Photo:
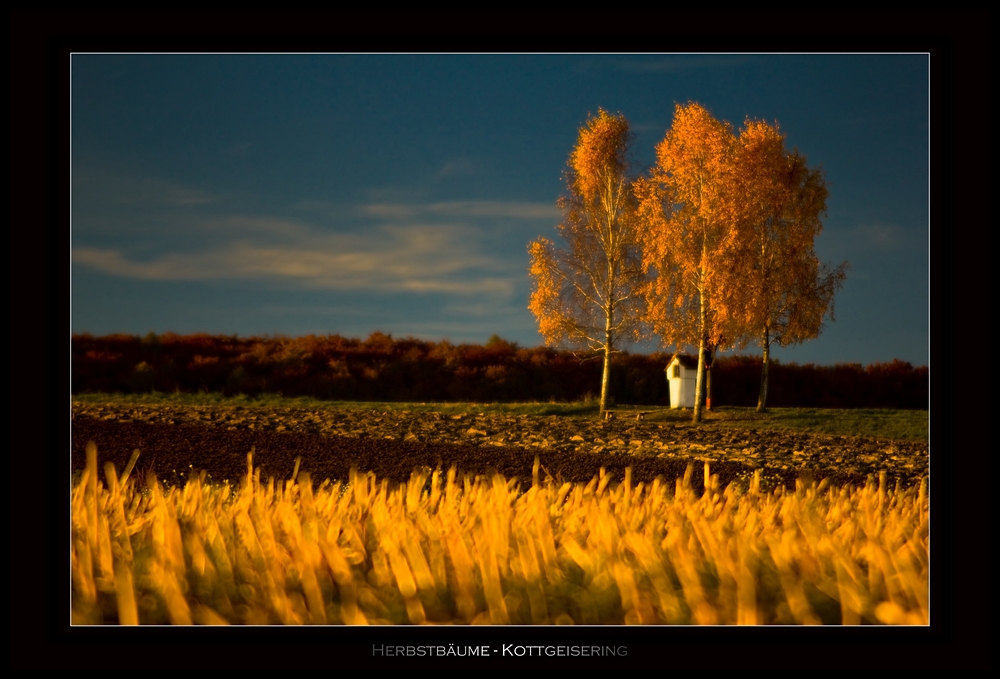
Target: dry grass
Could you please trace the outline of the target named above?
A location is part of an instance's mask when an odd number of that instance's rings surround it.
[[[313,484],[304,472],[285,482],[262,481],[249,456],[247,473],[239,487],[207,485],[200,477],[167,492],[151,477],[143,487],[108,463],[101,483],[95,445],[88,445],[88,467],[72,492],[73,623],[77,624],[736,624],[926,624],[928,620],[928,502],[925,483],[903,491],[872,480],[863,488],[800,485],[795,491],[761,492],[757,478],[743,494],[734,485],[721,490],[709,474],[708,488],[691,488],[690,474],[672,484],[633,485],[629,476],[616,485],[605,474],[585,485],[540,480],[537,461],[530,488],[502,477],[457,479],[454,471],[415,472],[410,483],[393,488],[372,476],[353,473],[348,483]]]

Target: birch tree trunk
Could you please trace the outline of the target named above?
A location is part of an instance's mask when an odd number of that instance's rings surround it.
[[[607,402],[609,386],[610,370],[610,350],[606,345],[605,347],[601,394],[600,401],[600,417],[604,418],[607,407]]]
[[[711,359],[707,362],[706,371],[706,410],[711,410],[712,386],[711,370],[714,357],[711,352],[708,352]]]
[[[705,356],[706,346],[707,306],[704,298],[704,294],[700,294],[700,331],[699,344],[698,363],[696,379],[696,387],[693,420],[693,423],[700,423],[702,418],[702,404],[704,391]]]
[[[528,307],[539,321],[539,331],[548,346],[564,345],[584,351],[589,359],[603,355],[604,362],[600,398],[600,414],[604,417],[610,402],[610,361],[620,345],[639,340],[645,333],[646,301],[642,293],[648,277],[642,262],[637,203],[630,174],[629,146],[633,138],[626,119],[621,114],[612,116],[600,108],[597,116],[590,116],[579,132],[577,144],[570,156],[566,177],[570,195],[561,196],[558,203],[564,219],[556,228],[568,247],[558,248],[543,236],[529,246],[531,264],[529,272],[535,283]],[[606,320],[603,329],[599,324],[602,317]]]
[[[760,413],[766,412],[766,407],[768,391],[769,367],[769,348],[770,344],[769,331],[765,328],[763,340],[763,362],[760,386],[758,403],[756,411]]]
[[[606,322],[604,350],[604,360],[600,404],[600,418],[604,418],[607,406],[607,401],[610,377],[610,361],[612,349],[612,318],[609,312]]]

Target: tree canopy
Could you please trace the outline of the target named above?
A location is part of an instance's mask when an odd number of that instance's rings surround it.
[[[648,328],[668,347],[696,347],[699,355],[693,421],[701,420],[707,354],[715,350],[759,344],[764,352],[758,410],[766,409],[770,345],[785,346],[818,337],[826,318],[833,318],[833,296],[845,280],[846,262],[833,267],[819,262],[813,244],[821,229],[828,193],[821,169],[811,169],[797,150],[786,151],[784,136],[775,125],[748,120],[738,134],[697,103],[676,106],[672,123],[656,150],[656,164],[645,177],[631,179],[628,154],[632,138],[626,118],[600,110],[581,128],[565,174],[569,193],[558,200],[564,216],[557,229],[567,247],[561,248],[542,236],[529,246],[534,287],[529,305],[546,343],[585,349],[605,356],[600,410],[606,410],[610,357],[622,343],[639,339]]]
[[[579,131],[577,142],[569,158],[566,176],[568,191],[558,202],[563,212],[563,220],[556,228],[566,247],[560,248],[544,236],[529,245],[530,273],[534,283],[529,308],[538,320],[540,332],[548,345],[586,350],[603,356],[604,364],[601,391],[601,413],[607,408],[611,355],[624,345],[641,337],[644,318],[643,285],[646,279],[642,267],[635,199],[630,172],[629,153],[632,137],[626,117],[599,110]]]
[[[822,264],[814,252],[815,239],[822,229],[821,217],[826,211],[827,190],[822,171],[809,168],[805,156],[785,149],[785,138],[776,125],[748,120],[740,132],[732,170],[732,182],[738,212],[735,224],[739,286],[738,319],[745,339],[759,344],[764,352],[758,410],[766,410],[770,348],[773,343],[783,347],[818,337],[827,316],[833,318],[833,298],[846,276],[847,262],[833,267]]]
[[[694,422],[701,419],[706,352],[710,346],[724,347],[739,332],[733,328],[732,291],[735,287],[736,256],[732,190],[729,182],[736,141],[730,125],[717,120],[701,105],[676,106],[673,123],[662,142],[656,147],[657,161],[648,178],[636,185],[643,219],[643,259],[646,270],[656,273],[646,291],[650,325],[666,346],[697,346],[699,361],[696,384]]]

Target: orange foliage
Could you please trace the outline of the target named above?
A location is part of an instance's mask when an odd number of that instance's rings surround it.
[[[770,344],[785,346],[817,337],[827,316],[833,317],[833,296],[844,280],[846,263],[831,268],[820,263],[812,246],[822,227],[820,220],[828,193],[820,170],[809,169],[802,155],[785,150],[784,137],[774,126],[748,120],[737,138],[728,123],[719,122],[699,104],[676,107],[674,122],[657,149],[657,164],[648,179],[637,182],[640,213],[646,224],[644,263],[658,274],[648,288],[649,321],[667,346],[699,348],[699,371],[694,420],[699,421],[705,351],[730,345],[761,344],[764,353],[759,408],[765,408]]]
[[[686,106],[677,105],[673,122],[664,139],[657,147],[657,162],[649,178],[638,183],[636,189],[644,222],[644,265],[658,274],[647,289],[650,323],[665,345],[681,349],[689,345],[699,348],[699,368],[696,389],[694,420],[700,421],[706,350],[724,345],[737,335],[733,327],[733,292],[739,287],[733,242],[736,237],[730,173],[736,142],[730,125],[718,121],[702,106],[692,103]]]
[[[552,241],[542,237],[528,246],[531,262],[529,271],[534,283],[529,308],[538,320],[540,333],[549,346],[562,346],[602,353],[604,361],[601,395],[601,410],[606,407],[611,355],[622,345],[641,337],[644,301],[640,292],[645,279],[641,266],[635,202],[629,170],[628,153],[632,137],[626,118],[600,110],[580,129],[576,146],[570,156],[566,176],[570,194],[558,200],[565,216],[556,229],[567,247],[559,250]]]
[[[763,350],[763,364],[758,410],[766,410],[770,345],[788,346],[818,337],[826,315],[833,319],[833,297],[845,278],[846,262],[833,268],[821,264],[814,251],[814,240],[822,228],[821,217],[825,212],[828,193],[821,170],[808,168],[805,158],[796,151],[785,150],[785,138],[776,127],[763,122],[748,120],[741,131],[731,172],[737,235],[735,246],[739,278],[742,284],[737,288],[739,321],[745,338],[760,344]]]

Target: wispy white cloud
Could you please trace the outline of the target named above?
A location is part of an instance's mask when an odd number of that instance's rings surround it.
[[[519,201],[446,201],[429,203],[407,203],[385,202],[368,203],[359,207],[358,212],[362,215],[374,218],[402,220],[423,216],[434,216],[452,218],[502,218],[556,220],[562,215],[559,209],[554,203],[546,203]]]
[[[853,236],[867,245],[881,249],[892,249],[907,244],[909,234],[898,225],[889,223],[858,224],[853,231]]]
[[[550,221],[560,219],[561,213],[554,202],[506,201],[441,201],[425,202],[410,200],[390,200],[372,201],[356,205],[320,200],[299,201],[290,206],[294,210],[324,219],[341,220],[346,216],[356,216],[361,218],[394,222],[403,222],[415,219],[433,218],[438,220],[457,219],[509,219]]]
[[[166,198],[165,202],[180,206],[187,206],[202,205],[213,202],[213,197],[206,192],[199,189],[190,188],[178,186],[167,186],[163,187],[154,187],[150,193],[155,199],[158,193]]]
[[[479,172],[479,168],[477,164],[468,158],[455,158],[446,162],[434,175],[434,179],[438,181],[449,177],[458,176],[473,176]]]
[[[503,319],[510,319],[516,316],[518,321],[523,311],[521,304],[516,307],[499,307],[495,304],[490,302],[468,302],[448,304],[442,307],[442,312],[463,317],[476,318],[492,318],[499,321]],[[527,303],[526,296],[524,305],[526,309]]]
[[[82,168],[73,170],[73,198],[83,197],[101,202],[122,205],[138,205],[164,207],[189,207],[202,206],[216,201],[217,197],[199,188],[159,179],[138,177],[127,174]]]
[[[821,259],[837,261],[844,259],[854,262],[872,257],[911,256],[921,258],[912,260],[914,266],[926,265],[927,227],[904,227],[896,223],[871,221],[859,221],[852,225],[835,228],[825,228],[816,241],[816,251]],[[853,279],[862,277],[853,268],[849,274]]]
[[[926,229],[905,228],[897,223],[870,221],[863,221],[846,228],[836,229],[825,229],[817,240],[818,250],[820,243],[824,251],[837,256],[846,256],[870,253],[884,255],[894,252],[901,252],[926,242],[927,233]]]
[[[215,218],[192,217],[188,221],[198,232],[239,239],[265,240],[271,242],[292,242],[312,239],[320,234],[308,224],[293,219],[266,216],[262,217],[243,215],[227,215]]]
[[[436,224],[379,227],[363,233],[328,233],[293,221],[230,217],[216,221],[217,228],[243,234],[222,246],[189,253],[172,252],[142,260],[114,248],[78,247],[73,250],[74,263],[112,275],[143,280],[162,280],[189,281],[266,279],[292,281],[309,288],[389,292],[442,293],[462,295],[485,294],[509,297],[514,289],[514,275],[508,262],[499,257],[482,253],[476,229]]]
[[[484,343],[491,334],[497,334],[501,337],[509,339],[513,338],[515,333],[531,333],[534,329],[530,324],[513,326],[505,323],[501,328],[499,323],[495,325],[485,324],[483,319],[475,318],[467,321],[443,320],[387,322],[378,326],[384,331],[398,337],[408,336],[427,341],[440,341],[443,337],[455,343]]]
[[[387,220],[405,220],[410,219],[418,215],[421,211],[420,206],[416,206],[398,203],[373,203],[360,206],[356,211],[361,215],[366,217]]]
[[[498,229],[521,228],[535,220],[556,221],[560,214],[555,204],[520,201],[429,201],[398,193],[376,195],[361,205],[320,200],[301,201],[290,206],[301,216],[238,214],[231,209],[232,198],[214,197],[204,191],[161,181],[99,173],[80,172],[78,187],[86,199],[106,203],[132,204],[140,210],[104,210],[115,217],[92,224],[82,217],[74,240],[73,265],[128,279],[158,281],[216,281],[225,280],[268,281],[310,289],[384,292],[439,293],[461,297],[484,295],[495,301],[509,299],[524,273],[523,248],[508,251],[497,248]],[[210,201],[215,203],[210,210],[199,209]]]
[[[497,217],[527,219],[558,219],[561,215],[559,208],[553,203],[518,202],[513,201],[455,201],[429,204],[428,209],[431,213],[459,217]]]

